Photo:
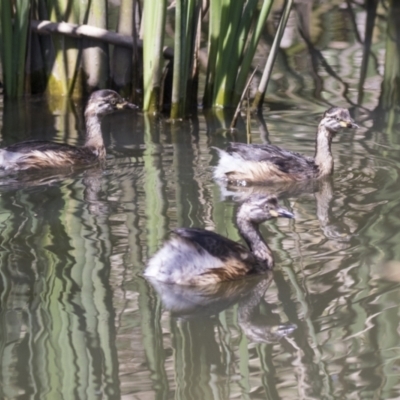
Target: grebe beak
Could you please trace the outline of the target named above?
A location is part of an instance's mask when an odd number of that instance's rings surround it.
[[[129,102],[125,100],[123,100],[123,102],[117,104],[116,107],[119,109],[138,109],[139,107],[134,104]]]
[[[356,129],[360,127],[352,120],[346,121],[342,120],[341,122],[340,120],[340,125],[344,128]]]
[[[287,209],[280,207],[274,210],[270,210],[270,213],[272,217],[279,217],[290,218],[294,218],[294,214],[290,212]]]

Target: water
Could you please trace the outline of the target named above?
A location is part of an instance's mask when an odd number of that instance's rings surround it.
[[[261,231],[274,252],[276,267],[271,275],[206,289],[172,288],[148,283],[141,275],[150,256],[163,244],[171,229],[180,226],[197,226],[212,229],[235,240],[240,240],[235,224],[236,201],[256,191],[268,194],[277,190],[269,188],[248,188],[228,192],[210,179],[217,157],[211,146],[225,147],[230,140],[247,141],[243,120],[234,136],[221,130],[230,122],[231,114],[200,114],[195,120],[174,124],[129,111],[106,117],[103,127],[108,153],[107,167],[62,173],[31,173],[0,178],[0,322],[1,398],[130,399],[287,399],[400,398],[400,338],[400,245],[400,160],[398,107],[383,83],[389,66],[385,64],[386,24],[381,18],[377,23],[363,97],[358,89],[363,47],[356,39],[347,15],[341,8],[324,11],[318,18],[332,22],[317,47],[347,88],[318,63],[318,78],[311,72],[307,50],[278,59],[268,104],[263,114],[268,130],[260,120],[252,120],[252,140],[256,143],[267,141],[312,156],[315,130],[320,114],[331,104],[350,107],[361,129],[342,133],[334,141],[335,173],[333,178],[307,190],[280,194],[281,202],[295,213],[295,220],[276,220],[264,224]],[[83,125],[81,109],[63,102],[48,104],[40,98],[2,104],[2,145],[32,137],[81,144]],[[355,9],[361,34],[364,27],[365,11]],[[296,35],[288,36],[287,43],[301,42]],[[317,83],[322,82],[323,91],[316,91]]]

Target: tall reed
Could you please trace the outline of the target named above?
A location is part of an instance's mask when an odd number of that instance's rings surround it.
[[[250,70],[252,61],[253,61],[262,32],[265,27],[266,21],[270,12],[273,0],[267,0],[263,2],[263,3],[254,31],[250,37],[248,45],[245,50],[243,55],[243,59],[240,65],[240,69],[237,77],[233,101],[234,105],[238,103],[241,97],[245,87],[247,78]],[[246,25],[247,33],[250,27]],[[248,12],[253,11],[254,10],[248,10]],[[250,20],[248,17],[246,20]]]
[[[133,49],[130,49],[116,46],[114,50],[113,57],[112,86],[122,94],[126,96],[130,95],[133,77],[132,72],[133,67],[132,65]],[[118,33],[135,37],[136,33],[135,19],[135,15],[137,4],[136,0],[122,0],[121,3],[118,24]]]
[[[166,13],[167,0],[147,0],[144,5],[142,25],[143,31],[143,61],[144,83],[143,81],[144,94],[143,109],[152,113],[159,112],[160,108],[161,81],[163,62],[163,56],[162,56],[164,37],[164,29]]]
[[[52,53],[51,60],[50,69],[48,73],[46,90],[47,94],[54,95],[71,95],[75,88],[74,83],[76,76],[76,71],[79,61],[79,43],[76,39],[60,35],[52,35],[50,45],[54,50],[54,56]],[[55,22],[64,21],[74,23],[79,23],[80,8],[80,4],[76,2],[71,3],[66,0],[53,0],[43,4],[45,8],[50,20]],[[75,96],[80,96],[80,91]]]
[[[201,4],[200,0],[176,0],[175,27],[175,37],[173,75],[171,118],[175,119],[184,117],[189,104],[187,102],[191,100],[190,91],[193,81],[193,70],[195,57],[194,53],[197,30],[197,25]]]
[[[256,49],[262,30],[271,8],[272,0],[264,0],[262,5],[261,12],[257,12],[258,1],[250,0],[244,3],[227,0],[211,0],[208,47],[208,63],[205,92],[203,102],[205,107],[216,107],[235,106],[238,102],[245,85]],[[255,18],[256,20],[254,32],[250,29]]]
[[[84,41],[83,58],[84,63],[83,66],[86,79],[86,88],[88,92],[90,92],[96,89],[102,89],[109,86],[109,46],[102,42],[88,39],[90,40]],[[88,11],[88,24],[97,27],[107,29],[107,0],[98,0],[90,2],[90,7]]]
[[[6,96],[11,97],[21,96],[24,92],[25,78],[25,61],[27,49],[27,41],[29,22],[30,6],[30,2],[23,0],[17,0],[13,3],[10,1],[0,1],[0,8],[1,36],[1,42],[0,46],[3,72],[3,80]]]
[[[268,83],[272,72],[273,65],[275,61],[276,57],[287,21],[293,4],[293,0],[286,0],[284,8],[277,31],[274,38],[273,44],[270,51],[264,71],[259,85],[253,101],[252,107],[253,109],[261,107],[267,88]]]
[[[108,17],[107,0],[92,1],[88,0],[14,0],[0,3],[1,23],[1,49],[5,91],[8,96],[23,95],[25,86],[28,91],[46,90],[47,94],[80,97],[83,93],[112,86],[126,96],[139,99],[138,93],[143,92],[143,110],[156,114],[162,110],[164,100],[171,105],[170,118],[183,118],[197,105],[198,91],[198,53],[201,41],[201,32],[208,29],[207,56],[207,67],[203,98],[204,108],[236,106],[244,89],[261,34],[271,9],[273,0],[248,0],[244,2],[229,0],[210,0],[209,14],[201,0],[147,0],[142,3],[137,0],[122,0],[119,10],[117,31],[127,38],[133,38],[133,48],[119,47],[112,48],[98,35],[80,37],[76,27],[83,24],[104,29],[108,28]],[[164,63],[163,52],[166,28],[165,24],[167,5],[175,10],[174,50],[172,80],[172,92],[162,97],[164,84],[163,73]],[[32,18],[46,19],[59,24],[61,29],[47,39],[27,36],[32,3]],[[37,67],[43,83],[35,85],[34,77],[25,85],[25,65],[28,43],[32,44],[29,53],[28,63]],[[143,40],[143,53],[141,58],[136,49],[139,18],[141,25],[141,36]],[[61,26],[65,21],[75,25],[67,33]],[[109,66],[109,54],[113,50],[114,61],[111,73]],[[292,0],[288,0],[284,17],[291,6]],[[281,23],[278,33],[280,38],[285,24]],[[142,17],[138,11],[141,3],[144,8]],[[279,39],[274,46],[275,53],[279,44]],[[268,65],[271,70],[274,55]]]
[[[400,5],[394,0],[391,1],[390,11],[388,20],[386,41],[385,64],[384,62],[385,67],[382,85],[382,90],[379,104],[382,109],[387,110],[394,108],[394,105],[398,105],[400,102],[400,27],[397,19],[400,15]]]

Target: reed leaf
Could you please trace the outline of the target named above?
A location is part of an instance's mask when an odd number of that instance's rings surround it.
[[[240,23],[243,9],[243,3],[239,2],[233,2],[230,0],[223,0],[223,9],[221,21],[221,25],[223,26],[224,34],[220,37],[217,61],[215,89],[213,103],[214,107],[232,105],[231,100],[232,100],[233,88],[235,82],[238,69],[240,56],[239,51],[241,45],[237,46],[240,35],[239,27],[243,28]]]
[[[15,97],[24,94],[25,74],[25,67],[27,44],[27,36],[29,24],[30,6],[30,2],[23,0],[16,0],[13,11],[11,1],[2,1],[0,6],[1,20],[1,29],[2,43],[1,47],[3,71],[3,79],[5,87],[5,94],[9,97]]]
[[[273,65],[277,55],[284,30],[286,26],[289,15],[293,4],[293,0],[287,0],[285,4],[283,14],[282,14],[278,28],[274,38],[273,44],[269,55],[267,61],[260,83],[253,101],[252,108],[256,109],[261,107],[262,103],[272,71]]]
[[[258,0],[248,0],[244,6],[242,16],[239,22],[240,23],[239,32],[239,39],[237,43],[238,49],[239,54],[242,54],[246,44],[247,37],[249,33],[251,26],[252,21],[255,12],[257,8]]]
[[[172,102],[171,113],[171,118],[175,119],[180,117],[182,112],[182,108],[181,99],[183,82],[182,75],[183,71],[182,58],[182,53],[184,50],[184,39],[182,33],[184,29],[183,23],[184,5],[184,0],[177,0],[175,8],[175,39],[174,54],[173,77]]]
[[[51,95],[71,95],[75,88],[76,76],[76,69],[80,60],[79,53],[79,48],[77,39],[65,37],[60,35],[52,35],[52,44],[54,48],[54,57],[50,66],[51,69],[48,77],[47,92]],[[78,2],[70,2],[67,0],[47,0],[47,7],[50,20],[54,22],[63,21],[75,23],[79,23],[80,5]],[[78,97],[81,93],[79,92],[74,94]]]
[[[173,77],[171,119],[181,118],[185,116],[188,105],[188,101],[192,98],[190,91],[193,76],[191,73],[193,69],[194,56],[198,19],[200,4],[199,0],[187,0],[189,1],[178,0],[176,3],[175,45]]]
[[[108,87],[109,71],[108,46],[104,43],[88,39],[84,41],[83,62],[83,67],[86,78],[86,89],[89,93],[94,90]],[[91,1],[88,16],[88,25],[107,29],[107,0],[98,0],[95,2]]]
[[[25,67],[27,44],[27,36],[29,24],[30,8],[30,3],[25,0],[17,0],[15,6],[14,36],[15,40],[15,49],[18,49],[13,54],[15,58],[14,65],[17,73],[16,92],[17,95],[21,95],[24,93],[25,75]]]
[[[203,102],[205,107],[217,107],[236,106],[238,102],[246,82],[254,55],[263,29],[271,8],[273,0],[264,0],[260,13],[256,11],[259,1],[249,0],[245,2],[233,2],[229,0],[212,0],[210,10],[209,57],[204,98]],[[254,30],[251,29],[255,14],[259,14]]]
[[[13,37],[12,22],[13,16],[10,1],[0,1],[1,25],[1,41],[0,41],[2,61],[3,75],[3,81],[5,89],[5,96],[15,96],[15,90],[16,86],[15,81],[15,76],[13,73],[13,58],[12,54],[13,44]]]
[[[384,74],[382,84],[382,89],[380,97],[379,105],[383,110],[387,111],[399,105],[400,99],[400,41],[399,43],[400,35],[400,27],[397,19],[400,14],[400,6],[394,1],[392,1],[388,19],[386,41],[385,64]]]
[[[166,12],[167,0],[147,0],[144,5],[143,18],[142,22],[144,30],[143,33],[143,64],[144,80],[143,84],[144,92],[144,97],[143,110],[156,113],[160,111],[160,91],[163,61],[162,55],[164,36],[164,31]]]
[[[113,59],[112,86],[124,96],[128,96],[131,92],[132,76],[132,62],[133,50],[117,46],[114,48]],[[117,32],[125,35],[134,36],[135,26],[135,16],[136,0],[122,0],[120,8]]]
[[[236,82],[233,103],[236,104],[238,103],[243,91],[246,84],[246,81],[259,41],[267,19],[270,12],[273,0],[264,0],[262,8],[258,17],[257,23],[254,31],[249,40],[248,46],[244,52],[242,60],[240,66],[240,70]],[[250,18],[244,18],[246,20]]]
[[[362,61],[360,71],[360,78],[358,88],[358,98],[357,103],[362,104],[363,97],[364,91],[364,83],[366,79],[369,60],[369,57],[371,53],[372,39],[375,26],[375,22],[377,14],[377,10],[378,2],[373,0],[370,4],[366,9],[367,16],[366,20],[364,37]],[[357,30],[357,26],[355,24],[355,30]],[[349,3],[349,7],[351,6]]]
[[[211,107],[213,103],[213,95],[215,83],[216,67],[216,63],[218,52],[218,44],[221,31],[221,16],[222,0],[212,0],[210,6],[210,19],[209,26],[208,49],[208,60],[206,76],[206,82],[203,100],[204,107],[207,108]]]

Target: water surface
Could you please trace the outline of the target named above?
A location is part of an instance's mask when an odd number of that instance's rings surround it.
[[[376,21],[371,52],[364,54],[366,12],[361,8],[354,9],[359,31],[355,31],[347,8],[314,6],[315,27],[327,26],[315,42],[322,56],[314,66],[313,54],[301,41],[292,25],[279,58],[262,119],[252,119],[252,142],[269,142],[312,156],[316,126],[323,111],[332,104],[350,108],[361,129],[342,133],[334,139],[335,176],[309,188],[281,193],[268,187],[227,190],[212,181],[212,169],[218,158],[211,146],[225,147],[230,140],[247,141],[243,120],[234,135],[223,130],[230,123],[231,113],[202,113],[190,120],[174,124],[131,111],[108,116],[102,123],[108,156],[106,167],[56,173],[27,173],[0,178],[0,326],[1,398],[88,399],[287,399],[400,398],[400,339],[399,335],[400,273],[400,142],[399,107],[389,85],[387,48],[390,44],[384,10],[377,9],[384,16]],[[152,285],[141,276],[148,259],[162,244],[171,229],[181,226],[203,227],[240,241],[234,218],[238,203],[254,192],[279,194],[282,203],[295,213],[295,220],[273,220],[260,228],[275,254],[276,266],[272,275],[199,290]],[[82,108],[67,102],[27,99],[1,104],[2,146],[27,138],[48,139],[81,145],[83,136]],[[365,75],[361,72],[364,58],[370,60]]]

